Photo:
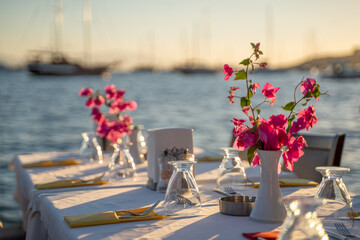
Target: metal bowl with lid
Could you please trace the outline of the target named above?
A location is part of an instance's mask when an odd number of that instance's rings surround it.
[[[229,196],[227,197],[223,197],[219,199],[219,204],[220,212],[227,215],[240,216],[249,216],[251,212],[255,202],[256,197],[249,198],[249,196]]]

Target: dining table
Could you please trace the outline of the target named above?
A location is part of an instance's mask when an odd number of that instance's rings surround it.
[[[198,214],[190,215],[171,215],[158,219],[79,227],[70,227],[64,217],[78,215],[138,208],[150,206],[158,200],[164,200],[165,193],[152,190],[146,186],[147,178],[147,162],[136,164],[136,176],[105,184],[83,185],[74,187],[45,189],[36,189],[37,184],[68,179],[90,179],[98,177],[107,172],[110,154],[104,154],[104,163],[94,163],[83,161],[78,164],[61,166],[25,167],[25,165],[51,159],[53,161],[70,158],[80,159],[78,152],[40,152],[15,155],[11,163],[16,174],[16,188],[13,196],[19,203],[23,218],[23,227],[26,232],[26,239],[30,240],[49,239],[53,240],[92,239],[96,240],[103,239],[246,239],[242,233],[277,231],[281,231],[283,223],[265,223],[254,220],[248,216],[235,216],[222,214],[219,209],[219,200],[224,195],[214,191],[218,174],[219,161],[199,161],[194,166],[195,179],[199,189],[201,200],[201,210]],[[311,198],[316,194],[317,186],[309,187],[282,187],[281,191],[285,205],[288,206],[291,201],[302,198]],[[245,170],[248,178],[257,181],[260,177],[260,167],[245,166]],[[246,188],[240,194],[252,197],[257,195],[258,188]],[[360,209],[360,196],[351,193],[352,201],[354,209]],[[296,178],[296,175],[291,172],[282,172],[279,178]],[[353,232],[360,235],[359,221],[355,221]],[[161,202],[158,208],[162,209]]]

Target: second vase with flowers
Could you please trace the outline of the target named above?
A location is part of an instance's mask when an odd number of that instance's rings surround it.
[[[254,81],[249,77],[254,71],[256,66],[265,69],[268,63],[259,61],[260,57],[263,53],[260,49],[260,43],[255,44],[251,42],[252,50],[252,54],[238,64],[244,69],[234,70],[226,63],[223,70],[226,82],[234,74],[234,81],[238,81],[242,82],[244,87],[234,86],[230,87],[228,99],[233,104],[237,98],[240,102],[241,112],[245,115],[248,120],[237,118],[232,119],[234,126],[233,133],[236,138],[233,147],[243,151],[247,150],[247,159],[252,166],[261,165],[261,177],[259,190],[254,207],[250,216],[252,219],[267,222],[281,222],[285,219],[286,211],[283,203],[278,181],[278,174],[281,169],[279,164],[279,160],[282,154],[286,168],[292,171],[294,162],[297,162],[303,154],[302,148],[307,145],[305,139],[301,136],[295,136],[300,130],[312,128],[317,122],[316,111],[312,105],[307,105],[314,97],[317,101],[321,95],[328,94],[320,92],[320,86],[315,79],[309,78],[303,79],[295,86],[293,98],[290,102],[281,107],[287,114],[272,115],[267,119],[261,117],[261,106],[268,103],[271,109],[276,101],[278,91],[281,87],[275,87],[269,82],[262,84]],[[261,92],[265,98],[256,103],[253,97],[256,95],[257,90],[261,88],[263,84]],[[301,110],[296,109],[301,106]]]
[[[112,84],[107,86],[104,89],[105,94],[101,94],[99,90],[95,92],[90,88],[83,88],[79,93],[80,96],[87,97],[86,107],[92,108],[92,120],[96,121],[97,127],[96,131],[99,136],[112,142],[114,151],[109,164],[109,180],[113,181],[124,178],[135,176],[135,169],[136,169],[134,160],[129,151],[129,147],[131,143],[129,139],[129,135],[132,134],[133,126],[133,122],[131,117],[124,112],[127,111],[134,111],[137,107],[137,103],[134,101],[125,101],[124,96],[126,91],[122,89],[118,89]],[[103,106],[107,106],[109,108],[109,112],[105,114],[99,109]]]

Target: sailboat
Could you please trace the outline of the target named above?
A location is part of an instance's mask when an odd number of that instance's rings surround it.
[[[40,50],[32,51],[32,58],[28,64],[28,70],[32,73],[38,75],[56,75],[60,76],[81,75],[99,75],[107,72],[109,65],[95,66],[88,66],[68,60],[70,59],[63,53],[62,48],[62,43],[61,39],[62,35],[62,22],[63,18],[62,9],[62,0],[57,0],[55,7],[55,48],[52,50]],[[83,0],[83,15],[84,29],[88,29],[84,31],[84,52],[86,59],[89,59],[90,45],[90,32],[89,28],[84,28],[90,26],[91,17],[91,13],[90,0]]]

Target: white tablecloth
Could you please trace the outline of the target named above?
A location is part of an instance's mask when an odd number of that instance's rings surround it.
[[[133,179],[126,179],[120,182],[97,186],[78,187],[46,190],[36,190],[33,184],[42,183],[67,178],[75,178],[94,177],[100,175],[107,167],[107,163],[101,164],[92,164],[58,167],[37,168],[23,169],[20,164],[42,160],[77,156],[72,153],[38,153],[15,156],[13,162],[15,168],[17,180],[17,188],[14,196],[19,202],[23,213],[24,227],[27,233],[27,239],[107,239],[246,239],[242,236],[243,232],[270,231],[282,227],[278,224],[267,224],[256,222],[247,217],[241,217],[224,215],[219,212],[218,200],[222,195],[212,191],[215,186],[219,162],[201,162],[195,165],[196,178],[200,191],[202,203],[202,211],[200,215],[191,217],[168,217],[162,220],[124,223],[75,228],[70,228],[64,220],[64,216],[110,211],[148,206],[158,200],[164,199],[164,194],[150,190],[145,185],[147,179],[146,164],[137,166],[137,177]],[[285,203],[297,197],[313,196],[317,188],[281,188]],[[259,168],[247,168],[247,176],[253,179],[259,176]],[[247,195],[256,195],[257,190],[252,188],[243,193]],[[360,206],[360,199],[356,196],[353,200],[354,206]],[[284,177],[293,177],[292,173],[283,173]]]

